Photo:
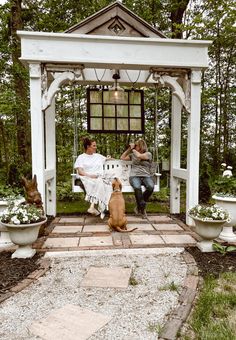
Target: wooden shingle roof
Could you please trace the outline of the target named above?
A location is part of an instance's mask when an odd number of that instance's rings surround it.
[[[116,36],[131,37],[151,37],[166,38],[166,36],[162,33],[153,27],[126,7],[119,1],[115,1],[115,2],[104,8],[94,14],[83,20],[79,23],[72,26],[72,27],[65,31],[65,33],[70,33],[83,34]]]

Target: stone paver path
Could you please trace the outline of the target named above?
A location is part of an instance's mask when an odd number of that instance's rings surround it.
[[[111,320],[111,317],[100,313],[96,313],[90,310],[85,309],[78,306],[70,305],[66,305],[59,309],[54,311],[45,318],[39,321],[34,322],[29,328],[30,332],[44,340],[51,340],[55,339],[62,340],[85,340]]]
[[[124,289],[128,287],[130,277],[131,273],[131,268],[113,267],[115,268],[97,267],[90,267],[87,273],[84,277],[80,285],[82,287],[91,287],[114,288],[122,288]]]
[[[108,249],[118,248],[163,247],[177,247],[194,246],[199,237],[187,226],[182,222],[176,219],[166,215],[150,214],[147,219],[141,219],[139,216],[127,215],[128,222],[127,229],[138,228],[134,231],[129,233],[120,233],[110,230],[107,223],[108,217],[102,220],[98,217],[92,217],[88,215],[78,217],[74,216],[64,217],[58,217],[54,219],[51,225],[51,232],[47,238],[39,239],[34,246],[38,251],[47,252],[51,252]]]

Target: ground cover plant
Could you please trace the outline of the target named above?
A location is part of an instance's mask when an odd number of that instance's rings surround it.
[[[232,340],[236,338],[236,289],[236,273],[230,272],[221,273],[218,279],[215,279],[211,276],[207,276],[204,282],[204,285],[192,317],[191,326],[196,335],[195,339],[223,339]]]
[[[197,263],[199,270],[199,274],[204,279],[192,313],[187,323],[183,328],[179,339],[190,340],[208,340],[221,339],[234,340],[236,336],[236,255],[232,253],[222,254],[220,252],[208,253],[201,253],[196,247],[187,249],[194,258]]]

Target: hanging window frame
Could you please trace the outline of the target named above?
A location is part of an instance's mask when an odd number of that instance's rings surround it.
[[[133,90],[125,89],[124,92],[125,101],[119,103],[114,101],[108,100],[112,93],[109,89],[87,88],[87,128],[89,133],[122,133],[126,134],[133,133],[144,133],[145,128],[144,119],[144,90]]]

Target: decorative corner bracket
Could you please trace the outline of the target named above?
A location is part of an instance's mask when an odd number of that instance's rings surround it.
[[[175,77],[167,75],[162,74],[156,71],[152,72],[152,77],[155,82],[156,83],[161,87],[167,86],[171,88],[173,92],[172,93],[179,99],[181,103],[185,108],[188,113],[190,113],[190,81],[187,74],[183,77],[181,79],[183,84],[183,88],[178,81],[179,77]]]
[[[72,72],[70,71],[66,71],[62,73],[56,73],[53,81],[50,85],[48,89],[46,88],[45,87],[45,79],[42,84],[43,88],[42,105],[42,109],[45,110],[50,106],[55,95],[60,89],[61,86],[69,82],[73,82],[77,80],[78,78],[82,76],[82,70],[78,69],[79,70],[75,70]]]

